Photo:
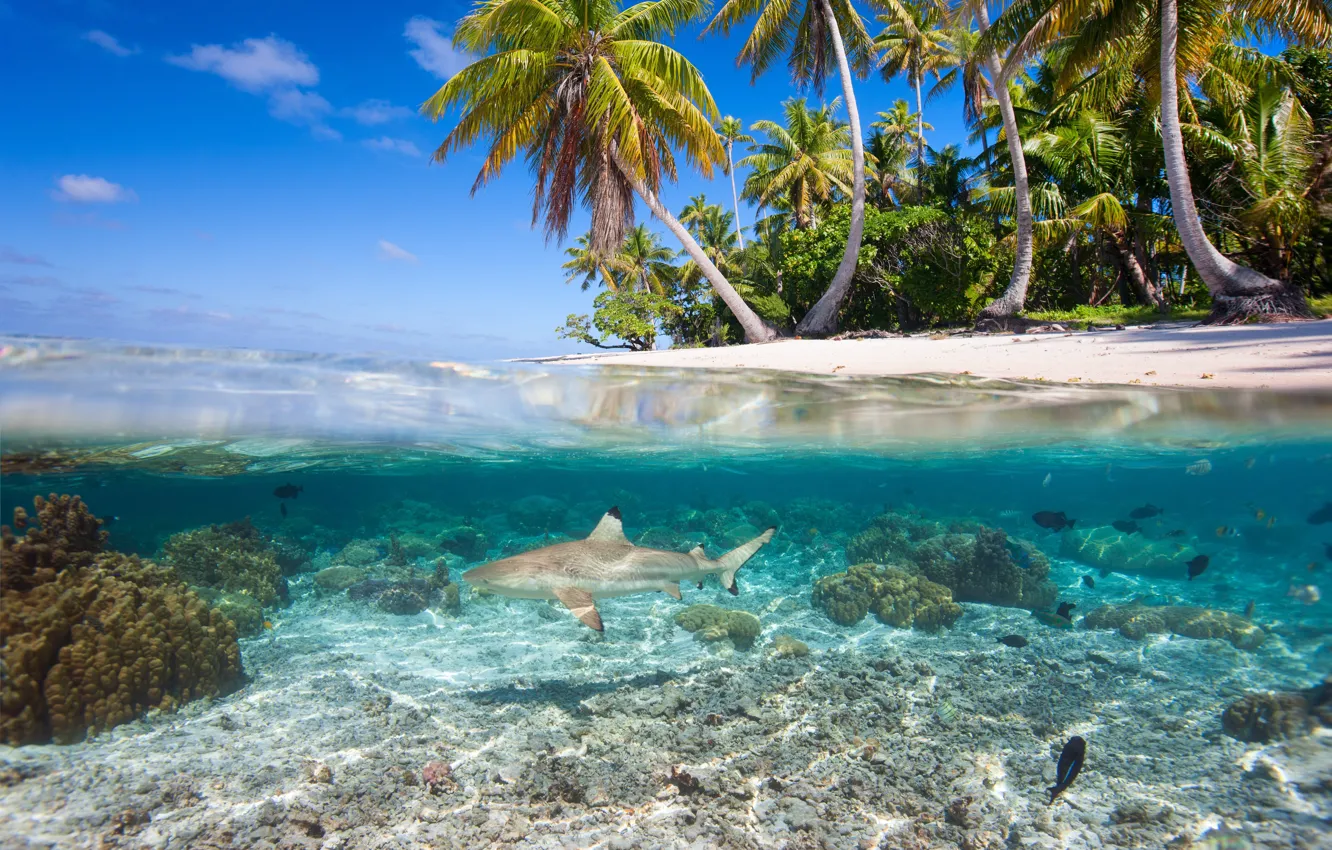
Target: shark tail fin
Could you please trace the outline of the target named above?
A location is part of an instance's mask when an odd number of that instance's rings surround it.
[[[721,556],[716,562],[722,585],[734,595],[738,592],[735,582],[735,573],[766,544],[771,540],[777,527],[770,527],[757,537]]]

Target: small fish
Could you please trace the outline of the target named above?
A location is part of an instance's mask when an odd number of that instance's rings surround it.
[[[1009,539],[1006,544],[1010,556],[1014,563],[1024,569],[1031,569],[1031,556],[1029,551],[1025,548]]]
[[[1056,615],[1065,619],[1071,621],[1071,613],[1073,608],[1077,607],[1075,603],[1067,602],[1063,602],[1058,607],[1056,611]]]
[[[1170,531],[1164,536],[1171,537],[1180,537],[1186,534],[1186,529],[1174,529]]]
[[[1010,647],[1017,648],[1022,648],[1028,646],[1028,640],[1019,635],[1008,635],[998,639],[998,642]]]
[[[275,627],[272,622],[268,620],[263,620],[263,628],[267,630],[271,630]]]
[[[1090,589],[1095,589],[1095,583],[1093,577],[1090,575],[1083,575],[1081,580],[1084,585]]]
[[[1246,469],[1253,469],[1257,461],[1256,457],[1249,457],[1244,461],[1244,465]]]
[[[1112,527],[1121,532],[1127,534],[1133,534],[1139,532],[1140,528],[1136,522],[1132,521],[1117,520],[1112,523]]]
[[[1072,624],[1070,619],[1049,612],[1033,611],[1032,614],[1035,619],[1044,625],[1059,629],[1072,629]]]
[[[1067,518],[1064,512],[1041,511],[1032,515],[1033,521],[1040,527],[1053,531],[1060,531],[1066,528],[1070,529],[1074,527],[1076,520]]]
[[[1306,571],[1310,573],[1314,573],[1318,571],[1320,567],[1319,563],[1315,561],[1310,561],[1306,566]]]
[[[1287,596],[1297,599],[1306,604],[1314,604],[1320,601],[1321,595],[1319,588],[1313,584],[1299,585],[1292,583],[1288,590]]]
[[[1046,789],[1050,795],[1049,804],[1053,804],[1054,800],[1071,785],[1079,774],[1085,760],[1086,750],[1086,742],[1081,736],[1072,736],[1063,748],[1059,757],[1056,774],[1056,784]]]
[[[943,555],[951,562],[957,562],[957,557],[950,551],[944,550]]]
[[[1208,474],[1212,469],[1212,463],[1207,459],[1202,459],[1188,465],[1185,469],[1185,474],[1192,476],[1200,476]]]
[[[1173,545],[1176,552],[1181,552],[1185,550],[1186,546],[1182,543],[1177,542]]]
[[[958,714],[957,710],[950,701],[945,699],[941,702],[936,711],[939,718],[946,724],[950,724],[954,722]]]
[[[1135,509],[1129,513],[1130,519],[1148,519],[1160,515],[1165,510],[1149,503],[1141,507]]]
[[[1239,537],[1240,535],[1239,531],[1235,528],[1230,526],[1223,525],[1217,527],[1215,530],[1215,536],[1219,538],[1234,537]]]
[[[1276,522],[1276,518],[1273,516],[1268,518],[1268,520],[1266,524],[1266,528],[1269,529],[1273,528]]]
[[[280,502],[280,513],[283,518],[286,518],[288,515],[288,510],[285,502]]]
[[[303,491],[303,486],[296,486],[289,483],[276,488],[272,494],[279,499],[293,499],[297,498],[299,493]]]
[[[1187,562],[1187,574],[1189,582],[1204,573],[1209,564],[1209,557],[1205,555],[1199,555]]]
[[[1321,508],[1315,511],[1308,516],[1307,520],[1309,524],[1319,525],[1321,524],[1332,523],[1332,502],[1328,502]]]
[[[1021,512],[1013,509],[1007,509],[999,511],[998,516],[1004,519],[1015,519],[1021,516]]]
[[[1042,488],[1048,488],[1052,480],[1052,473],[1047,473],[1042,482]]]
[[[1256,600],[1250,600],[1245,607],[1243,615],[1246,619],[1252,619],[1256,606]]]
[[[1267,515],[1264,509],[1260,508],[1257,508],[1254,513],[1255,520],[1262,521]]]

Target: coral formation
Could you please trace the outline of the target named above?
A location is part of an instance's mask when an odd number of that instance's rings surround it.
[[[869,562],[880,564],[886,564],[910,561],[916,545],[944,533],[945,529],[941,524],[898,513],[889,512],[876,517],[866,529],[853,537],[846,546],[847,562],[853,564]]]
[[[732,610],[706,604],[695,604],[676,614],[675,621],[682,628],[694,634],[697,639],[711,642],[729,638],[737,649],[745,650],[751,648],[761,629],[759,617],[744,611]]]
[[[1049,561],[1036,547],[1008,538],[1003,529],[992,529],[981,526],[972,535],[953,533],[927,540],[915,549],[914,561],[926,578],[951,589],[955,600],[962,602],[975,602],[1033,609],[1052,606],[1058,590],[1048,578]]]
[[[1084,626],[1092,629],[1115,628],[1127,639],[1140,640],[1151,634],[1168,633],[1199,639],[1222,639],[1243,650],[1256,650],[1265,640],[1267,632],[1243,617],[1226,611],[1192,606],[1154,606],[1133,602],[1125,605],[1105,605],[1089,613],[1083,620]]]
[[[252,596],[263,608],[272,605],[285,595],[285,584],[279,564],[265,537],[248,519],[220,526],[216,525],[178,533],[167,539],[162,547],[160,559],[175,570],[182,580],[192,585]]]
[[[379,548],[373,541],[358,539],[348,542],[334,557],[334,563],[352,566],[364,566],[377,562],[380,558]]]
[[[445,533],[439,547],[463,558],[465,562],[473,562],[485,559],[489,546],[489,540],[486,534],[481,530],[469,525],[464,525],[453,528]]]
[[[774,638],[771,648],[771,654],[776,657],[783,658],[797,658],[809,656],[810,651],[808,645],[801,641],[788,635],[779,635]]]
[[[101,548],[106,536],[78,497],[56,496],[34,500],[40,525],[18,538],[9,526],[0,527],[0,573],[5,579],[0,601],[0,665],[6,673],[0,679],[0,739],[12,745],[50,741],[70,742],[135,718],[150,709],[170,710],[192,699],[219,694],[238,681],[242,671],[235,627],[220,611],[212,610],[167,568]],[[31,521],[24,511],[15,510],[15,527],[22,530]]]
[[[457,601],[457,587],[451,584],[444,586],[442,590],[435,585],[433,580],[411,578],[396,582],[383,579],[368,579],[348,588],[348,596],[352,601],[371,602],[384,612],[399,615],[415,615],[442,598],[446,606],[456,611]],[[452,595],[448,592],[452,588]]]
[[[1065,531],[1060,542],[1060,556],[1109,571],[1141,575],[1178,578],[1184,574],[1183,563],[1197,553],[1181,549],[1174,540],[1152,540],[1140,534],[1126,534],[1108,526]]]
[[[194,588],[196,595],[213,609],[221,613],[232,622],[239,637],[254,637],[262,632],[264,619],[262,608],[254,598],[244,594],[226,592],[211,588]]]
[[[1304,691],[1290,692],[1250,692],[1227,707],[1222,714],[1222,725],[1226,734],[1245,742],[1262,743],[1303,735],[1319,726],[1332,727],[1332,674],[1317,685]]]
[[[844,572],[822,577],[815,583],[812,599],[814,606],[824,611],[833,621],[843,625],[855,625],[871,610],[881,622],[898,627],[914,627],[924,630],[935,630],[952,625],[964,612],[953,600],[949,588],[894,567],[883,567],[866,562],[849,568]]]
[[[316,573],[314,579],[317,586],[323,590],[339,592],[365,580],[367,574],[364,569],[343,565],[330,567]]]

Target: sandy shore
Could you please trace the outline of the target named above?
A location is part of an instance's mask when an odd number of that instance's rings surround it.
[[[1213,387],[1293,389],[1332,388],[1332,319],[1314,322],[1235,327],[1161,326],[1060,334],[955,336],[944,339],[920,337],[871,340],[787,340],[771,344],[630,353],[608,353],[544,359],[549,363],[637,365],[669,367],[748,368],[845,375],[897,376],[926,373],[966,373],[985,377],[1069,382]]]

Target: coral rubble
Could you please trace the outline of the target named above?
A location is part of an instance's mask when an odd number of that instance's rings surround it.
[[[1200,639],[1222,639],[1243,650],[1256,650],[1266,639],[1266,631],[1241,616],[1225,611],[1193,606],[1152,606],[1134,602],[1124,605],[1106,605],[1092,611],[1083,620],[1084,627],[1094,629],[1117,629],[1127,639],[1140,640],[1151,634],[1170,633],[1185,637]]]
[[[212,610],[168,568],[102,549],[105,538],[96,519],[76,496],[34,500],[40,525],[19,538],[9,526],[0,527],[0,573],[5,579],[0,605],[0,660],[6,675],[0,678],[0,739],[11,745],[51,741],[70,742],[135,718],[150,709],[170,710],[193,699],[220,694],[239,680],[242,671],[235,627],[220,611]],[[21,509],[15,511],[15,528],[23,529],[31,520]]]
[[[931,631],[952,625],[963,613],[960,605],[955,603],[948,588],[922,577],[895,567],[884,567],[866,562],[849,568],[845,572],[823,577],[815,583],[812,599],[814,606],[822,610],[835,622],[844,625],[855,625],[870,611],[883,623],[903,628],[910,627]]]

